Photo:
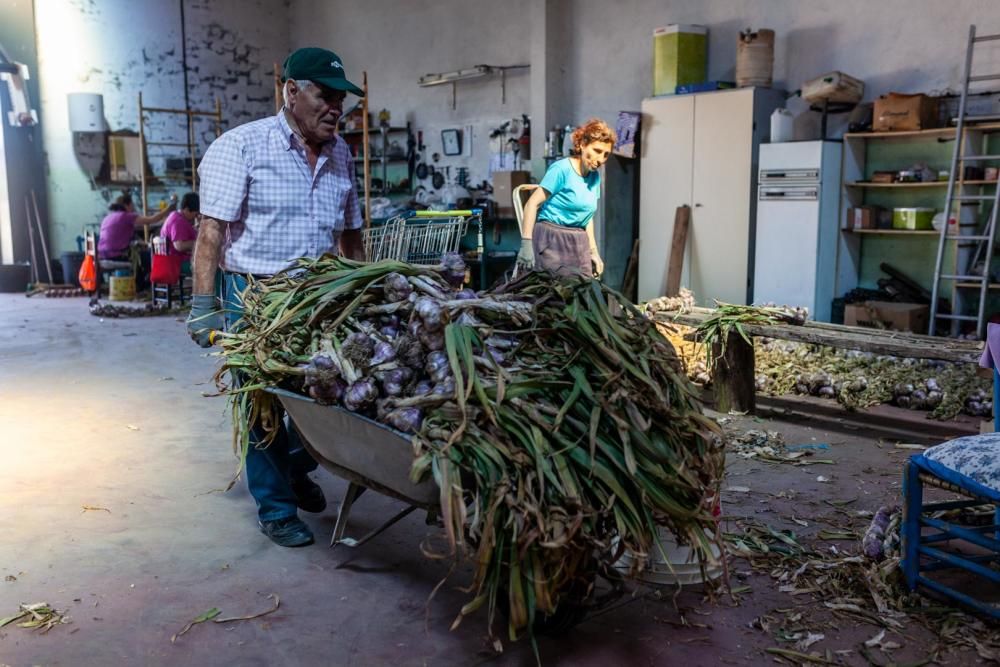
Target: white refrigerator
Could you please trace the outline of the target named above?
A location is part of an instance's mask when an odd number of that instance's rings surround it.
[[[835,286],[839,221],[841,143],[830,141],[804,141],[760,145],[754,261],[753,302],[759,304],[770,302],[794,307],[803,306],[809,309],[810,319],[829,322]]]

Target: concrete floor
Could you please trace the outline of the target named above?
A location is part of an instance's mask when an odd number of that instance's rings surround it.
[[[102,320],[88,314],[86,299],[48,299],[0,293],[0,617],[15,613],[20,603],[45,602],[67,613],[72,622],[42,634],[10,625],[0,630],[0,665],[410,665],[535,664],[527,642],[510,645],[499,658],[489,653],[483,616],[470,617],[453,633],[447,629],[466,596],[456,588],[467,581],[468,570],[462,568],[428,605],[428,595],[447,570],[447,563],[425,559],[418,546],[431,532],[417,512],[357,551],[326,548],[345,483],[321,470],[314,474],[332,502],[324,514],[303,516],[317,534],[317,545],[291,550],[275,546],[257,531],[255,508],[242,483],[226,494],[220,493],[235,469],[225,400],[205,397],[217,361],[187,339],[182,322],[172,317]],[[731,568],[751,590],[738,606],[727,600],[712,604],[698,590],[686,590],[675,598],[644,589],[579,626],[568,638],[539,640],[542,663],[549,665],[772,665],[772,637],[749,626],[753,618],[779,608],[809,603],[778,592],[772,580],[735,561]],[[899,466],[909,452],[882,445],[859,434],[828,433],[807,423],[745,421],[746,428],[780,429],[788,442],[826,442],[836,466],[797,468],[734,460],[726,483],[752,489],[726,497],[726,515],[764,517],[778,525],[788,513],[817,522],[834,510],[821,499],[859,497],[856,507],[873,510],[898,496]],[[173,644],[170,636],[213,606],[229,617],[267,610],[272,592],[281,597],[279,611],[252,621],[197,625]],[[352,515],[355,532],[374,526],[401,504],[369,493],[359,500]],[[811,649],[855,649],[879,628],[848,624]],[[918,659],[929,651],[934,639],[919,635],[896,639],[905,647],[891,659]],[[950,655],[951,664],[977,664],[976,654],[961,650]],[[791,502],[774,497],[784,489],[796,489],[804,500]],[[868,664],[855,652],[839,659],[842,664]],[[818,473],[833,480],[818,484]]]

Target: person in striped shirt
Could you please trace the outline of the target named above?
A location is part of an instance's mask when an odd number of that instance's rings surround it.
[[[298,258],[334,253],[363,261],[362,220],[355,182],[353,159],[345,142],[336,132],[346,94],[363,95],[363,91],[346,78],[342,60],[332,51],[311,47],[297,50],[287,57],[283,69],[284,106],[276,116],[254,121],[227,131],[210,145],[199,166],[201,223],[193,257],[193,298],[187,325],[190,336],[202,347],[212,346],[212,332],[237,327],[242,307],[239,297],[249,278],[267,277],[289,267]],[[263,450],[256,447],[265,435],[260,425],[253,426],[245,465],[248,488],[257,505],[260,530],[278,545],[292,547],[313,543],[313,535],[296,511],[322,512],[326,504],[321,488],[306,475],[318,465],[303,448],[295,430],[281,425],[275,439]],[[217,267],[222,269],[222,308],[213,290]]]

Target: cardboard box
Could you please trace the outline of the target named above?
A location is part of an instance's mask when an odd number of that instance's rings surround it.
[[[137,182],[141,180],[142,158],[142,152],[139,136],[108,134],[108,145],[109,177],[112,182]]]
[[[492,179],[493,191],[493,197],[497,205],[497,215],[503,217],[510,217],[514,215],[513,202],[513,191],[516,187],[530,182],[530,171],[499,171],[493,173]]]
[[[873,229],[877,227],[879,213],[882,209],[878,206],[870,205],[849,208],[845,225],[845,229]]]
[[[879,301],[869,301],[861,303],[849,304],[845,305],[844,324],[850,326],[856,326],[913,332],[922,334],[926,333],[929,319],[929,306],[924,304],[887,302]]]
[[[908,95],[896,93],[890,93],[877,98],[874,103],[873,124],[873,130],[878,132],[905,131],[914,131],[937,127],[938,113],[938,104],[927,96],[922,94]]]

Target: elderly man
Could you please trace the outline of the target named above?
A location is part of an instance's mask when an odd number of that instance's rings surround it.
[[[336,54],[321,48],[302,48],[291,54],[284,63],[283,90],[285,106],[277,115],[231,129],[212,143],[199,166],[202,221],[194,253],[194,295],[187,325],[190,335],[202,348],[211,346],[211,331],[237,326],[242,306],[238,297],[249,277],[269,276],[290,266],[294,259],[338,251],[349,258],[363,260],[362,223],[354,176],[354,164],[346,143],[335,134],[346,94],[363,95],[360,89],[346,79],[342,61]],[[309,527],[297,516],[297,509],[320,513],[326,504],[322,491],[307,475],[317,464],[302,447],[295,431],[282,425],[275,440],[263,450],[256,447],[264,435],[260,426],[253,427],[245,466],[248,487],[257,504],[260,530],[278,545],[290,547],[308,545],[314,540]],[[219,309],[213,286],[217,266],[222,268],[225,318]]]

